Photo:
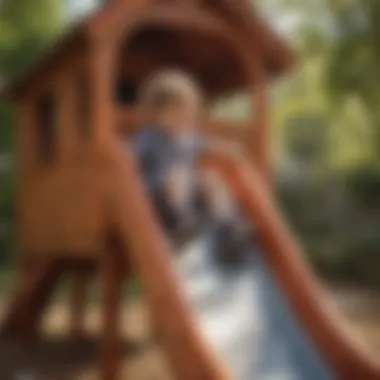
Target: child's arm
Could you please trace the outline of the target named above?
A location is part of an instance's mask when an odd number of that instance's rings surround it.
[[[241,148],[237,144],[233,142],[229,142],[221,139],[213,138],[208,138],[204,136],[199,135],[194,142],[194,149],[198,155],[214,153],[219,155],[228,156],[232,158],[241,156]]]
[[[200,190],[207,204],[207,208],[215,217],[225,219],[233,218],[237,208],[232,199],[232,195],[229,188],[223,180],[219,173],[212,169],[202,168],[202,166],[198,168],[198,183],[200,187]],[[199,135],[198,134],[195,147],[198,158],[204,154],[215,153],[219,155],[235,157],[241,153],[234,145],[215,139],[211,140]]]
[[[214,218],[222,220],[233,220],[237,212],[237,206],[233,200],[232,194],[229,188],[223,180],[219,173],[211,169],[201,169],[199,172],[199,184],[208,206],[207,208]]]
[[[188,185],[182,169],[179,167],[173,166],[167,169],[164,180],[163,187],[164,192],[167,197],[170,204],[178,211],[183,207]]]
[[[216,139],[214,140],[206,140],[206,147],[205,152],[218,154],[225,155],[232,157],[239,157],[241,154],[241,150],[237,145],[233,143]]]

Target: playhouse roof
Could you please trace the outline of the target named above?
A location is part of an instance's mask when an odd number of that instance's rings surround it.
[[[219,12],[224,14],[235,27],[241,29],[258,49],[263,58],[266,70],[270,75],[275,76],[285,72],[291,67],[294,62],[294,55],[292,51],[252,8],[249,0],[202,0],[202,4]],[[131,1],[121,0],[108,0],[103,6],[81,20],[59,38],[57,42],[28,65],[24,71],[7,83],[1,92],[5,96],[11,96],[16,94],[23,89],[31,78],[40,73],[54,61],[58,60],[75,46],[77,46],[93,38],[91,34],[91,28],[101,22],[103,18],[115,11],[122,4],[131,3]],[[189,2],[189,0],[171,0],[174,2]]]

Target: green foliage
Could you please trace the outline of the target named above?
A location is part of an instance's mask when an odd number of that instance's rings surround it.
[[[13,206],[14,204],[13,200],[14,192],[12,177],[11,172],[0,174],[0,181],[1,185],[0,190],[0,263],[10,262],[11,256],[11,247],[12,225],[14,214]]]
[[[354,1],[346,2],[330,0],[329,3],[334,22],[335,35],[334,36],[333,47],[330,51],[326,75],[329,92],[333,100],[338,104],[343,102],[353,94],[360,98],[367,108],[370,117],[373,130],[373,137],[372,144],[375,148],[378,156],[380,152],[380,113],[379,109],[380,93],[380,79],[378,73],[378,69],[380,62],[380,28],[379,24],[380,8],[380,3],[375,0]]]
[[[276,92],[277,105],[274,120],[276,124],[276,142],[281,178],[289,178],[277,186],[281,204],[296,233],[304,244],[311,260],[322,273],[344,279],[361,281],[380,286],[379,241],[377,237],[380,225],[380,78],[377,72],[380,65],[380,2],[373,0],[321,0],[311,1],[306,4],[299,0],[270,0],[264,5],[276,21],[282,17],[286,19],[291,15],[296,22],[290,23],[287,30],[290,43],[298,49],[301,62],[290,79],[286,80]]]
[[[363,167],[358,170],[350,172],[346,175],[345,182],[346,189],[348,194],[353,201],[357,204],[364,208],[368,209],[368,207],[372,208],[372,211],[376,211],[376,205],[378,209],[379,208],[378,212],[380,217],[380,170],[375,167]]]
[[[4,152],[9,151],[10,148],[12,144],[12,112],[11,107],[5,104],[0,104],[0,152]]]
[[[327,124],[323,117],[320,113],[307,113],[303,114],[299,114],[294,118],[287,120],[286,128],[287,130],[286,139],[287,149],[292,156],[297,160],[309,163],[313,163],[320,160],[326,153],[326,134]]]
[[[380,58],[380,29],[378,21],[380,14],[380,2],[373,0],[342,2],[330,0],[330,8],[334,18],[334,24],[336,36],[334,43],[334,49],[331,50],[329,73],[329,83],[336,94],[342,97],[353,92],[359,93],[365,100],[371,103],[379,100],[379,94],[380,90],[376,82],[378,66]]]
[[[344,174],[338,181],[316,182],[300,187],[299,183],[293,182],[279,186],[280,202],[295,232],[300,238],[311,261],[321,274],[336,279],[380,287],[380,253],[379,249],[380,239],[379,233],[380,227],[380,177],[377,171],[369,170],[367,172],[359,170]],[[333,195],[334,191],[338,196],[335,200]]]
[[[345,252],[345,260],[346,270],[344,274],[348,277],[358,279],[361,283],[380,286],[380,278],[379,274],[380,260],[380,253],[378,248],[380,244],[380,237],[378,232],[380,227],[379,221],[369,226],[368,225],[360,226],[359,224],[357,233],[349,239]]]
[[[13,74],[21,69],[49,40],[53,36],[59,31],[62,25],[62,13],[60,0],[3,0],[0,5],[0,49],[2,53],[0,57],[0,71],[1,75],[6,77]]]

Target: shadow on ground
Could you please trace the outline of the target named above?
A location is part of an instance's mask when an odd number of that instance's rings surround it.
[[[28,347],[11,340],[0,340],[0,380],[99,380],[99,356],[101,324],[101,313],[99,307],[89,307],[86,316],[86,329],[89,337],[78,342],[71,341],[67,338],[69,316],[66,302],[53,303],[44,320],[42,333],[43,337],[47,337],[33,345]],[[122,337],[123,335],[121,372],[120,379],[137,380],[168,380],[173,379],[167,359],[162,350],[154,341],[154,335],[149,315],[149,311],[144,302],[138,301],[124,304],[121,315]],[[380,353],[380,296],[370,296],[368,292],[359,292],[332,287],[327,293],[332,302],[338,304],[344,318],[349,324],[350,328],[368,344],[369,348]],[[6,309],[6,304],[5,300],[0,299],[0,322]]]
[[[7,339],[0,341],[0,380],[71,380],[76,379],[88,369],[95,369],[99,356],[99,340],[93,339],[89,339],[78,342],[71,342],[66,340],[49,338],[42,340],[28,347]],[[122,344],[122,355],[129,358],[137,356],[147,349],[146,345],[139,344],[132,342],[126,342]]]

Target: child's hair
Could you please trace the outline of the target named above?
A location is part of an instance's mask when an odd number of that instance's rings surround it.
[[[176,104],[183,105],[190,104],[198,107],[201,105],[202,97],[201,91],[196,82],[189,74],[176,70],[167,70],[165,71],[161,71],[149,77],[142,87],[139,96],[139,104],[142,109],[149,112],[155,112],[159,111],[168,105]]]

